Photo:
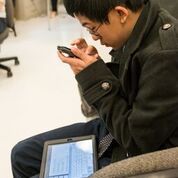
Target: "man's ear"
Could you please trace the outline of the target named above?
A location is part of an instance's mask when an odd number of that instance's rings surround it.
[[[119,15],[121,20],[121,23],[125,23],[128,17],[129,13],[128,9],[122,6],[116,6],[115,9]]]

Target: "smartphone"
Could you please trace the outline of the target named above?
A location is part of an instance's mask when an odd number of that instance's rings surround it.
[[[63,54],[68,56],[66,57],[72,57],[75,58],[73,57],[79,58],[73,54],[70,48],[68,48],[64,46],[57,46],[57,48],[61,53],[65,53]]]

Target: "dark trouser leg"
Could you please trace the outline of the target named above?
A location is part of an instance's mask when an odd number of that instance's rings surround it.
[[[0,16],[0,33],[4,32],[7,27],[6,19],[5,18],[1,18]]]
[[[57,13],[57,0],[51,0],[51,5],[52,11],[56,11]]]
[[[12,165],[12,169],[14,178],[28,178],[36,174],[39,174],[41,161],[42,157],[43,147],[45,141],[50,140],[64,138],[70,137],[83,136],[92,134],[96,135],[97,142],[98,144],[99,139],[106,135],[107,131],[104,126],[103,122],[99,119],[98,119],[85,123],[81,123],[75,124],[57,129],[37,135],[20,142],[13,148],[11,156]]]

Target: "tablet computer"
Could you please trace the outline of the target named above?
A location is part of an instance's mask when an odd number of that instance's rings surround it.
[[[76,137],[54,140],[45,142],[44,147],[42,160],[40,174],[40,178],[86,178],[94,173],[97,169],[97,162],[96,145],[95,136],[93,135],[89,135],[87,136]]]

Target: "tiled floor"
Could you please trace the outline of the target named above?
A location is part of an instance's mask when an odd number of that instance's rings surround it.
[[[81,114],[80,107],[80,100],[75,79],[73,74],[70,69],[66,64],[61,63],[57,56],[56,49],[56,45],[64,45],[68,46],[73,39],[80,37],[84,37],[98,48],[102,57],[108,61],[109,61],[108,51],[98,43],[92,41],[86,32],[82,29],[77,21],[68,16],[64,12],[59,14],[59,16],[54,19],[50,20],[51,31],[48,30],[48,17],[40,17],[24,21],[16,21],[17,34],[19,35],[15,38],[12,33],[2,46],[0,56],[6,56],[17,55],[20,61],[20,65],[15,67],[11,61],[6,64],[12,67],[13,74],[13,78],[7,78],[6,73],[0,70],[0,105],[1,111],[0,115],[1,119],[0,134],[1,145],[0,148],[0,178],[12,178],[10,162],[10,153],[12,148],[18,141],[39,133],[62,126],[81,121],[85,122],[86,118]]]

